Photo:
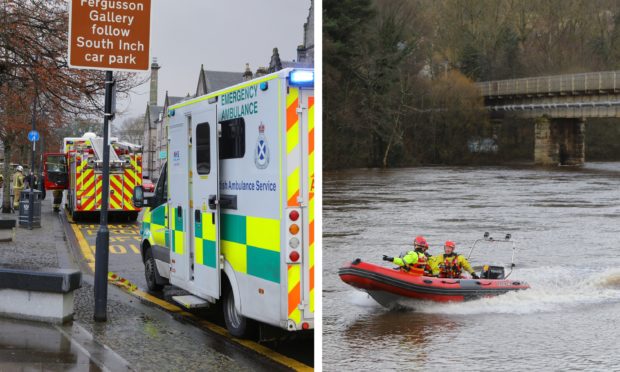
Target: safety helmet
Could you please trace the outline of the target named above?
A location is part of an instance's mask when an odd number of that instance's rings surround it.
[[[23,167],[20,165],[19,164],[16,168],[17,171],[23,172]]]
[[[420,247],[424,249],[428,249],[429,248],[428,244],[426,240],[423,236],[416,236],[416,237],[414,240],[414,247],[416,248]]]
[[[455,244],[453,241],[447,240],[449,241],[446,241],[444,245],[444,250],[445,248],[449,248],[453,251],[454,250],[456,245]]]

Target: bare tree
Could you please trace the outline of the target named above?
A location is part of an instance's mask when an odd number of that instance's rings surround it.
[[[67,59],[67,36],[68,22],[67,3],[63,0],[0,0],[0,69],[0,140],[4,145],[5,159],[10,159],[12,147],[16,140],[24,137],[24,132],[33,117],[46,119],[36,122],[44,126],[54,126],[70,121],[76,116],[93,117],[101,113],[104,88],[104,76],[102,71],[69,69]],[[118,93],[125,94],[133,87],[141,83],[135,74],[116,74]],[[5,181],[5,197],[3,201],[3,212],[10,210],[8,183]],[[9,161],[5,161],[4,178],[10,179]]]
[[[144,116],[137,116],[123,121],[123,123],[119,127],[119,129],[113,132],[120,140],[136,144],[141,145],[144,139]]]

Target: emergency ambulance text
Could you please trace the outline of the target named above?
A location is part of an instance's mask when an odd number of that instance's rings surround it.
[[[230,120],[249,115],[258,114],[258,101],[254,100],[254,101],[245,103],[241,105],[233,107],[224,108],[222,114],[221,121]],[[258,91],[258,86],[255,85],[227,93],[223,94],[221,97],[222,106],[234,104],[257,97]]]

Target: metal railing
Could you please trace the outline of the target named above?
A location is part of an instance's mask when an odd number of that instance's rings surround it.
[[[480,90],[482,95],[486,97],[515,96],[524,96],[574,94],[610,92],[616,92],[620,87],[620,71],[608,71],[604,72],[599,72],[549,76],[480,82],[475,84]]]

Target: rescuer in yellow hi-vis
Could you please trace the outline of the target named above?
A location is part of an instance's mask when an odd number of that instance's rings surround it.
[[[429,273],[430,269],[428,266],[428,255],[426,252],[429,246],[426,240],[423,236],[417,236],[414,240],[414,250],[408,252],[400,257],[391,257],[383,254],[383,260],[386,261],[391,262],[397,265],[404,271],[416,275],[424,275],[425,273]]]
[[[442,278],[460,278],[463,270],[468,271],[473,279],[478,279],[478,276],[465,257],[455,252],[455,243],[452,241],[446,241],[444,247],[444,254],[433,256],[429,261],[433,276],[438,276]]]
[[[13,207],[16,211],[19,207],[19,200],[21,192],[24,188],[24,183],[23,166],[18,165],[14,174],[13,183],[13,190],[14,196]]]

